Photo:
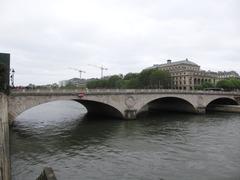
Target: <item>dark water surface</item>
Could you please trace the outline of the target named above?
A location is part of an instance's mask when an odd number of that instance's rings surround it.
[[[113,119],[90,119],[84,118],[85,109],[80,105],[73,102],[62,101],[45,104],[24,113],[16,119],[15,127],[11,131],[11,149],[12,175],[14,180],[33,180],[39,175],[44,166],[51,166],[54,170],[56,175],[59,180],[134,180],[158,180],[162,179],[167,180],[204,180],[209,179],[211,180],[240,179],[240,114],[218,113],[203,115],[181,114],[167,113],[144,117],[138,120],[128,121]]]

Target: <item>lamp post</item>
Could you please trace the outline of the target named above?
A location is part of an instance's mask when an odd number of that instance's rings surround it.
[[[14,87],[14,78],[15,70],[13,68],[11,71],[11,77],[10,75],[11,83],[12,87]]]

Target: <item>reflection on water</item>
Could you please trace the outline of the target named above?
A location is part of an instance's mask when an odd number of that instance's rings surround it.
[[[18,117],[14,127],[11,131],[11,147],[12,171],[13,179],[18,179],[31,180],[36,178],[44,166],[52,166],[59,180],[60,179],[78,180],[97,179],[107,180],[122,179],[140,179],[144,180],[149,179],[182,180],[203,179],[240,179],[240,114],[226,114],[222,113],[202,115],[163,113],[157,115],[147,116],[137,120],[129,121],[110,119],[87,119],[84,115],[85,109],[80,105],[74,102],[61,101],[63,102],[55,102],[40,106],[25,113]]]

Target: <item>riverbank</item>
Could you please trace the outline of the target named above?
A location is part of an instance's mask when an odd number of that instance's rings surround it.
[[[10,172],[10,164],[9,147],[9,132],[8,113],[8,103],[7,96],[2,93],[0,93],[0,180],[9,180],[11,179]]]

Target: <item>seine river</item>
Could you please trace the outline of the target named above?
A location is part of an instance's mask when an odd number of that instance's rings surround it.
[[[222,113],[214,113],[203,115],[164,113],[146,116],[137,120],[127,121],[115,119],[105,119],[101,118],[87,119],[84,115],[85,109],[77,103],[68,101],[60,101],[42,105],[25,112],[17,118],[14,126],[11,131],[11,152],[12,176],[14,180],[32,180],[37,178],[45,165],[53,168],[58,180],[154,180],[233,180],[240,179],[240,114]]]

